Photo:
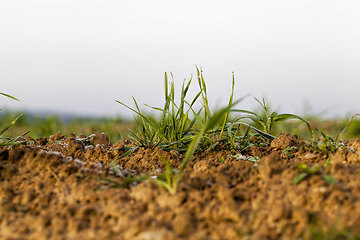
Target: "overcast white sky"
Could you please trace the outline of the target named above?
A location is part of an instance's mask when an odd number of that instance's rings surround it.
[[[235,71],[236,83],[236,96],[240,98],[249,93],[255,97],[266,96],[272,104],[287,112],[301,113],[304,100],[309,101],[316,111],[327,109],[331,115],[360,112],[360,1],[356,0],[290,0],[207,1],[137,0],[0,0],[0,91],[12,94],[22,100],[18,103],[1,97],[0,105],[10,109],[47,110],[71,113],[99,115],[130,114],[128,110],[115,103],[115,99],[131,104],[131,96],[135,96],[140,102],[160,106],[163,101],[163,76],[165,71],[173,72],[177,85],[195,73],[195,64],[202,67],[207,81],[210,103],[215,107],[227,101],[231,86],[231,73]],[[254,100],[249,98],[238,106],[250,109]],[[198,89],[195,81],[193,87]]]

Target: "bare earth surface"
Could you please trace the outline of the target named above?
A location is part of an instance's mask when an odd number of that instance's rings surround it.
[[[159,154],[169,160],[175,168],[182,162],[182,155],[175,151],[167,152],[160,149],[141,149],[120,160],[116,160],[125,151],[113,150],[130,143],[126,141],[112,145],[105,135],[97,135],[89,139],[74,136],[64,137],[59,133],[47,139],[40,139],[23,145],[4,148],[0,148],[0,239],[132,239],[136,240],[167,239],[314,239],[318,230],[336,236],[360,236],[360,140],[355,140],[348,142],[347,148],[341,148],[334,154],[330,154],[331,160],[329,166],[320,174],[311,175],[298,184],[292,183],[299,173],[296,163],[305,163],[310,166],[316,164],[323,165],[329,157],[322,154],[314,154],[307,151],[305,145],[292,135],[282,134],[267,147],[254,147],[246,154],[260,157],[260,161],[256,163],[231,157],[235,153],[222,149],[214,149],[210,151],[198,153],[183,174],[178,193],[170,195],[167,190],[150,181],[127,184],[126,177],[137,176],[150,172],[157,176],[164,166],[159,159]],[[329,184],[324,180],[323,175],[330,175],[337,179],[338,184]],[[284,155],[284,148],[293,146],[297,149],[291,157]],[[110,164],[115,159],[119,170],[115,172]]]

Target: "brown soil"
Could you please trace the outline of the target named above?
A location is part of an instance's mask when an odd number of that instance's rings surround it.
[[[132,183],[126,188],[122,187],[114,188],[116,183],[126,185],[125,178],[151,172],[156,176],[164,166],[160,160],[159,155],[169,160],[174,167],[179,166],[183,157],[175,151],[167,152],[160,149],[141,149],[120,160],[115,161],[119,166],[119,171],[114,171],[110,163],[125,151],[111,149],[119,149],[130,142],[124,142],[113,145],[105,135],[96,135],[90,138],[71,136],[66,138],[59,133],[47,139],[38,139],[27,145],[0,148],[0,239],[134,239],[139,240],[168,239],[312,239],[319,228],[324,234],[329,233],[335,234],[345,230],[355,236],[360,236],[360,141],[356,140],[349,143],[347,148],[340,148],[332,157],[330,164],[322,174],[331,175],[339,181],[336,185],[329,185],[321,175],[312,175],[296,185],[292,182],[299,174],[296,163],[305,163],[310,166],[316,163],[322,165],[326,162],[327,156],[308,152],[303,148],[304,144],[294,136],[287,134],[282,134],[271,143],[269,147],[253,147],[248,153],[262,158],[256,163],[228,157],[235,154],[227,150],[214,150],[198,154],[185,170],[178,191],[175,195],[170,195],[167,190],[151,182]],[[289,158],[282,152],[288,147],[295,147],[294,155]]]

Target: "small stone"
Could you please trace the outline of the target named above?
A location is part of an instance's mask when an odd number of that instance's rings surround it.
[[[112,142],[111,144],[109,137],[104,133],[100,133],[102,134],[94,134],[96,135],[92,138],[91,143],[95,146],[99,144],[100,145],[106,149],[112,145]]]
[[[317,155],[316,157],[316,154],[311,153],[307,153],[304,157],[305,159],[310,160],[316,159]]]

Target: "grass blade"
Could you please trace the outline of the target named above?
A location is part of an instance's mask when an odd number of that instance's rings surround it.
[[[0,95],[2,95],[17,101],[21,101],[20,100],[10,95],[0,92]]]
[[[117,160],[121,159],[131,154],[136,151],[141,147],[139,146],[135,146],[137,147],[133,147],[131,148],[127,151],[121,155],[115,160]]]
[[[271,141],[275,139],[275,137],[270,134],[264,132],[254,127],[249,124],[242,122],[237,122],[240,124],[246,126],[250,128],[257,133],[263,137]]]
[[[308,175],[308,173],[304,172],[306,173],[302,173],[298,175],[298,176],[294,178],[293,183],[296,184],[300,183],[301,181],[305,179]]]
[[[12,122],[3,129],[0,131],[0,136],[5,132],[12,126],[16,123],[16,121],[23,115],[21,114],[15,118]]]
[[[308,129],[310,137],[310,145],[313,141],[313,131],[311,125],[306,120],[299,116],[294,114],[278,114],[278,115],[274,117],[274,122],[279,121],[291,119],[296,119],[301,121],[305,123]]]
[[[338,183],[338,180],[332,176],[330,175],[323,175],[324,180],[330,185],[334,185]]]

